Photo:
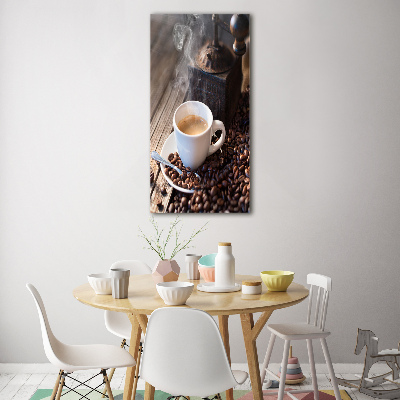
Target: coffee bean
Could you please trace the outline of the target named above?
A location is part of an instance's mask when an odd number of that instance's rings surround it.
[[[175,209],[175,204],[173,203],[171,203],[168,210],[169,213],[174,213]]]
[[[175,165],[182,170],[181,176],[173,169],[166,167],[165,171],[175,184],[196,191],[191,196],[174,190],[169,207],[173,204],[174,212],[248,212],[250,208],[250,167],[249,162],[250,154],[249,113],[249,87],[241,95],[239,99],[240,104],[229,127],[225,141],[220,150],[209,156],[206,160],[196,171],[200,178],[188,168],[184,166],[177,152],[168,155],[168,159]],[[216,141],[215,135],[212,140]]]

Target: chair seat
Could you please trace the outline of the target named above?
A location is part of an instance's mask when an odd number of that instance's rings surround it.
[[[330,335],[330,332],[326,331],[322,331],[319,327],[305,323],[289,323],[287,324],[272,324],[268,325],[268,329],[276,335],[281,338],[285,340],[298,340],[324,338]]]
[[[239,370],[232,370],[232,372],[234,376],[235,379],[239,385],[244,383],[246,380],[248,376],[247,372]]]
[[[58,359],[57,363],[58,368],[68,372],[73,372],[79,370],[96,369],[100,368],[102,369],[127,367],[136,365],[135,360],[129,352],[117,346],[104,344],[80,345],[70,345],[62,344],[56,353]]]
[[[131,336],[131,326],[127,326],[126,328],[121,326],[116,327],[112,326],[108,326],[107,328],[109,332],[122,339],[126,339],[128,343],[129,343]],[[141,341],[143,344],[145,340],[145,336],[142,332],[141,337]]]

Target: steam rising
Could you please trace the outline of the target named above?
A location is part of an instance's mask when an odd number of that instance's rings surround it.
[[[174,86],[178,89],[184,92],[188,91],[188,99],[191,99],[189,80],[190,82],[190,73],[188,67],[189,64],[194,64],[194,60],[204,40],[204,22],[201,15],[197,14],[189,14],[185,16],[185,23],[175,23],[173,31],[173,39],[175,48],[183,53],[176,67],[176,77],[174,81]]]

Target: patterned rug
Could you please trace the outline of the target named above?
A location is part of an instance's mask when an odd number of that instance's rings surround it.
[[[30,400],[49,400],[52,393],[52,389],[38,389]],[[253,400],[252,392],[247,390],[234,390],[234,400]],[[336,400],[333,394],[333,390],[324,390],[319,392],[319,400]],[[87,398],[91,400],[102,400],[101,395],[92,393],[88,395],[87,394],[89,390],[76,390],[82,394],[87,395]],[[314,396],[313,393],[302,393],[295,396],[300,400],[313,400]],[[169,394],[156,390],[154,398],[156,400],[166,400]],[[60,398],[64,400],[76,400],[80,398],[78,394],[71,392]],[[123,400],[123,390],[113,390],[114,400]],[[268,395],[268,390],[263,390],[264,400],[276,400],[278,395]],[[138,390],[136,394],[136,400],[144,400],[144,390]],[[340,390],[342,400],[351,400],[351,398],[345,390]],[[288,395],[284,395],[284,400],[292,400]],[[198,397],[191,397],[191,400],[202,400]],[[225,400],[225,393],[221,393],[222,400]]]

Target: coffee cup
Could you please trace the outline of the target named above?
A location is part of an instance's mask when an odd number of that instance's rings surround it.
[[[111,268],[110,271],[112,290],[112,297],[116,299],[123,299],[128,297],[129,280],[130,274],[130,269],[115,268]]]
[[[196,101],[187,101],[179,106],[176,110],[173,119],[173,124],[178,153],[185,167],[196,169],[201,166],[207,157],[220,149],[225,140],[226,133],[224,124],[218,120],[214,120],[211,110],[204,103]],[[211,144],[211,139],[216,130],[222,130],[222,135],[215,144]]]

